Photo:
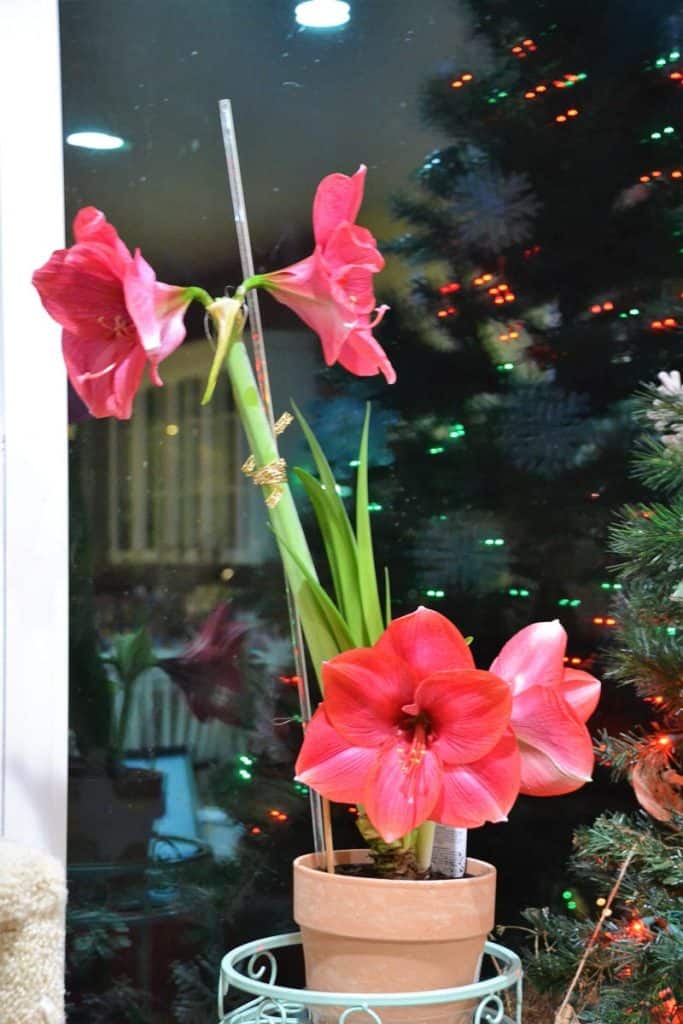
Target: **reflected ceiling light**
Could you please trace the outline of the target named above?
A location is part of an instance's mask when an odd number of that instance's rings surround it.
[[[66,143],[73,146],[96,150],[110,150],[119,149],[124,146],[124,139],[104,132],[90,131],[70,133],[66,138]]]
[[[295,9],[296,21],[303,26],[315,28],[330,28],[342,26],[350,20],[350,4],[344,0],[306,0],[297,5]]]

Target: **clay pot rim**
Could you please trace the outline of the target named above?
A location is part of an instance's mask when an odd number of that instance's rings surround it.
[[[322,879],[328,879],[330,884],[356,886],[361,885],[382,886],[395,886],[399,884],[411,886],[418,884],[421,892],[457,884],[462,886],[479,884],[497,873],[494,865],[475,858],[467,858],[467,868],[476,866],[484,869],[468,878],[426,879],[422,880],[408,879],[395,879],[364,877],[358,875],[330,874],[324,870],[324,854],[317,854],[312,852],[298,856],[293,862],[293,870],[307,873],[323,884]],[[334,850],[335,865],[339,863],[347,864],[368,863],[370,859],[368,848]],[[318,860],[317,864],[304,863],[314,858]]]

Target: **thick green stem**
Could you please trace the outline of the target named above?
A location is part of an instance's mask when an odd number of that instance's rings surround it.
[[[243,323],[241,315],[235,310],[241,306],[238,298],[216,300],[208,309],[217,329],[217,351],[226,351],[225,363],[239,415],[257,468],[267,466],[279,458],[277,442],[260,395],[246,346],[241,336]],[[279,499],[268,511],[279,549],[285,573],[301,618],[304,633],[315,669],[319,673],[322,662],[338,653],[338,648],[321,622],[310,595],[304,571],[317,580],[315,567],[288,483],[284,481],[277,485],[281,492]],[[265,498],[273,491],[269,484],[261,488]]]
[[[415,853],[418,865],[419,871],[428,871],[431,865],[436,824],[431,821],[425,821],[417,830],[417,839],[415,849]]]

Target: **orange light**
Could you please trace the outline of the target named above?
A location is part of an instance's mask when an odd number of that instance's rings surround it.
[[[504,304],[506,300],[501,296],[496,296],[494,300],[494,304],[500,305]]]
[[[576,665],[581,664],[582,659],[578,657],[573,657],[569,660],[571,660],[571,664],[572,664]]]
[[[664,703],[664,697],[660,695],[658,695],[653,698],[653,703],[660,705]]]
[[[672,740],[670,736],[666,735],[658,738],[657,744],[664,747],[672,744]]]
[[[641,183],[646,183],[650,181],[650,177],[646,175],[642,175],[639,179]]]
[[[614,303],[610,301],[606,301],[608,302],[603,303],[602,309],[605,311],[613,311],[614,309]]]
[[[680,72],[676,71],[671,73],[669,77],[674,80],[679,80],[683,78],[683,74]]]
[[[683,171],[679,170],[676,170],[671,173],[671,177],[674,179],[678,179],[682,177],[683,177]]]
[[[497,294],[498,294],[499,291],[499,287],[495,286],[492,287],[488,289],[488,293],[492,295]]]
[[[558,80],[554,80],[556,81],[553,81],[553,85],[557,88],[561,89],[566,87],[566,82]]]
[[[473,79],[473,75],[470,73],[466,73],[462,75],[462,80],[465,82],[471,81]]]
[[[347,808],[347,809],[349,813],[354,813],[354,814],[358,813],[357,808],[356,806],[352,805]]]
[[[463,86],[463,82],[459,80],[458,80],[451,82],[451,87],[455,89],[461,88]]]
[[[664,326],[671,327],[676,327],[677,325],[677,321],[673,318],[666,318],[664,321]]]
[[[271,809],[268,811],[268,815],[273,818],[278,818],[281,813],[279,810],[275,809]]]
[[[605,624],[609,626],[613,626],[616,625],[616,621],[613,617],[609,617],[605,619]]]
[[[534,40],[529,38],[522,41],[522,45],[528,47],[535,45],[534,44]]]
[[[261,834],[261,828],[257,826],[255,826],[250,829],[250,833],[253,835],[257,835]]]
[[[567,117],[564,115],[558,115],[555,119],[557,123],[563,123],[567,121]]]
[[[540,85],[536,87],[536,92],[539,93],[543,93],[547,91],[547,86],[545,85]]]
[[[461,286],[458,282],[450,282],[438,288],[441,295],[454,293],[460,290]]]
[[[594,617],[593,619],[593,623],[596,624],[602,625],[605,621],[603,617]]]
[[[437,313],[437,317],[440,318],[444,318],[448,315],[446,310],[439,310]]]
[[[505,283],[499,284],[499,288],[501,292],[504,292],[509,290],[509,286]]]
[[[507,292],[505,296],[505,301],[507,302],[511,302],[515,301],[516,297],[515,293],[511,292]]]
[[[579,112],[579,110],[575,108],[572,108],[567,111],[567,115],[570,117],[574,117],[578,116]]]
[[[282,682],[288,685],[297,686],[302,680],[297,674],[292,676],[280,676],[279,679]]]
[[[656,321],[652,321],[650,325],[652,329],[657,330],[663,329],[663,325],[662,321],[658,320],[654,320]]]
[[[662,176],[662,172],[660,170],[656,170],[651,172],[651,176],[654,178]]]
[[[519,338],[519,333],[515,331],[510,333],[510,338],[514,340],[515,339]]]
[[[473,280],[473,285],[478,286],[482,284],[483,284],[483,279],[482,277],[478,277]]]
[[[486,283],[492,280],[493,275],[489,273],[487,273],[482,276],[482,280],[485,284]]]
[[[536,97],[536,93],[534,92],[528,92],[526,93],[525,94],[525,98],[529,100],[531,99],[535,99]]]
[[[522,53],[522,47],[520,46],[516,46],[512,48],[512,53],[518,54],[517,53]]]
[[[598,314],[602,312],[602,306],[598,304],[596,304],[590,307],[590,309],[591,313],[596,314]]]

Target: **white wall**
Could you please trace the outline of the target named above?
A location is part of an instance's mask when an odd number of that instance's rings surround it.
[[[68,669],[66,396],[58,330],[45,314],[30,282],[32,271],[63,243],[63,199],[58,17],[56,0],[2,0],[0,7],[0,426],[2,442],[0,453],[0,813],[0,833],[65,857]]]

